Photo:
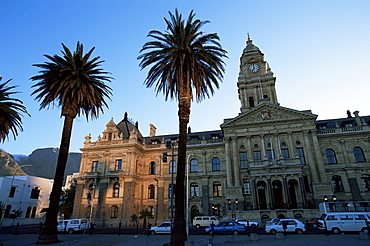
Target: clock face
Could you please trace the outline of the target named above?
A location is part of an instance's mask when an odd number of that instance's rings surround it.
[[[250,66],[249,64],[249,71],[253,72],[254,73],[258,71],[259,71],[259,65],[255,64],[251,64]]]

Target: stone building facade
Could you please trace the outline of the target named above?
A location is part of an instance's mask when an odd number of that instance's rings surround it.
[[[259,48],[249,38],[240,60],[240,71],[237,84],[241,106],[239,115],[233,118],[225,119],[220,129],[212,131],[194,132],[188,131],[188,157],[187,212],[190,223],[192,217],[197,214],[216,215],[221,219],[232,218],[245,218],[262,221],[273,217],[309,218],[319,216],[318,204],[326,197],[344,201],[351,200],[370,200],[370,116],[359,116],[359,112],[348,113],[346,118],[326,120],[317,120],[317,116],[310,111],[301,111],[280,106],[278,102],[275,84],[276,79]],[[82,149],[82,156],[73,217],[89,217],[100,226],[117,226],[120,221],[129,227],[142,209],[150,210],[153,216],[148,219],[153,224],[170,220],[171,204],[171,182],[176,173],[177,134],[156,136],[156,127],[150,124],[150,135],[146,137],[142,136],[136,123],[131,122],[126,112],[124,118],[118,125],[112,120],[108,122],[102,135],[94,143],[88,135]],[[166,149],[166,140],[171,140],[172,149]],[[164,151],[168,153],[167,162],[164,158]]]

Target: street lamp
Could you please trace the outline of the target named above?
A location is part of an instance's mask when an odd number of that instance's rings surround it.
[[[94,191],[96,187],[94,183],[91,183],[88,188],[88,203],[90,208],[89,221],[89,226],[91,227],[92,219],[93,207],[93,197]],[[89,228],[91,229],[93,228],[91,228]]]
[[[186,167],[186,227],[187,235],[189,235],[189,202],[189,164],[190,166],[189,160],[193,155],[194,154],[189,154],[187,158]]]

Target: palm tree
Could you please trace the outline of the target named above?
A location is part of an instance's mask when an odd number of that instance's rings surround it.
[[[64,174],[68,156],[73,120],[78,116],[84,114],[87,120],[98,118],[99,112],[103,112],[103,106],[108,107],[105,98],[110,99],[111,89],[105,82],[110,82],[112,78],[106,74],[110,74],[102,70],[100,66],[103,61],[98,57],[89,59],[95,47],[83,55],[83,45],[78,42],[76,49],[73,53],[63,44],[62,56],[56,55],[53,56],[43,55],[51,61],[40,64],[36,64],[32,65],[42,69],[38,75],[31,77],[32,81],[39,81],[31,87],[36,89],[32,93],[40,103],[40,110],[55,104],[61,108],[61,116],[64,116],[64,122],[53,187],[50,196],[50,201],[48,211],[46,215],[44,228],[38,239],[38,243],[42,244],[58,242],[57,231],[57,217]]]
[[[150,211],[146,208],[147,209],[142,209],[139,213],[140,217],[139,215],[139,219],[143,219],[143,228],[146,228],[147,218],[148,217],[149,217],[153,216],[151,211]]]
[[[179,131],[178,152],[178,164],[175,193],[175,217],[170,245],[183,245],[187,239],[186,230],[186,223],[184,214],[185,200],[184,188],[186,157],[187,126],[189,121],[191,104],[193,97],[193,93],[197,103],[214,93],[214,87],[219,88],[219,84],[222,80],[224,71],[224,63],[222,59],[227,53],[221,46],[219,42],[219,38],[216,33],[206,34],[200,30],[202,26],[209,22],[195,19],[195,14],[191,11],[186,22],[176,8],[174,15],[169,11],[170,20],[164,18],[168,29],[164,32],[153,30],[149,32],[148,37],[155,39],[144,44],[140,52],[145,52],[138,57],[142,69],[150,66],[145,82],[146,87],[150,87],[155,84],[157,95],[161,92],[165,95],[165,101],[169,98],[178,100]]]
[[[23,131],[22,122],[21,118],[22,114],[20,113],[24,113],[30,116],[27,112],[26,108],[21,100],[17,99],[11,97],[12,95],[18,93],[9,91],[13,89],[17,86],[13,86],[7,87],[6,85],[12,80],[10,79],[4,83],[0,84],[0,142],[4,142],[8,138],[10,133],[12,133],[14,140],[18,134],[18,129]],[[0,77],[0,81],[3,79]]]

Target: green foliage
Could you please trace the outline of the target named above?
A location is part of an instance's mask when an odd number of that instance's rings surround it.
[[[20,208],[16,210],[12,210],[12,211],[9,215],[10,218],[14,220],[15,219],[21,216],[23,212],[21,209],[22,208]]]
[[[61,203],[59,209],[59,213],[64,215],[65,220],[66,219],[69,219],[73,212],[74,201],[75,197],[76,189],[76,180],[73,180],[69,188],[62,191],[61,199]]]
[[[14,140],[18,134],[18,129],[23,132],[22,122],[21,118],[23,113],[30,116],[26,110],[26,108],[21,100],[12,97],[12,95],[18,93],[10,91],[17,86],[11,86],[7,87],[7,84],[12,80],[10,79],[4,83],[0,84],[0,116],[1,114],[0,121],[0,143],[4,141],[9,138],[9,134],[13,134]],[[0,81],[3,79],[0,77]]]
[[[143,219],[143,227],[146,228],[147,221],[147,217],[151,217],[153,216],[152,212],[147,209],[142,209],[139,213],[140,217],[139,215],[139,219]]]

